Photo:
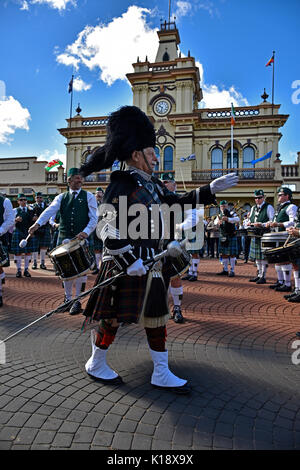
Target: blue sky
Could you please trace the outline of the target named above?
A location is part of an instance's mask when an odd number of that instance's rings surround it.
[[[132,71],[132,63],[136,61],[137,56],[154,60],[158,43],[156,31],[162,18],[167,20],[169,0],[113,0],[106,2],[99,0],[0,0],[0,63],[0,156],[37,156],[46,160],[56,157],[63,158],[65,154],[65,140],[56,130],[66,125],[65,119],[69,117],[70,99],[68,84],[74,71],[75,78],[73,102],[75,109],[80,102],[82,116],[104,116],[124,104],[132,104],[132,92],[124,74]],[[300,111],[300,71],[299,50],[300,0],[200,0],[180,1],[172,0],[172,13],[176,15],[176,22],[181,38],[180,48],[183,54],[191,53],[196,59],[201,71],[204,101],[200,106],[213,107],[229,106],[233,100],[235,106],[256,105],[262,101],[261,96],[265,87],[271,102],[272,67],[265,66],[275,49],[275,103],[281,103],[281,113],[290,115],[287,123],[281,130],[283,136],[279,144],[279,152],[284,163],[294,163],[300,147],[299,133]]]

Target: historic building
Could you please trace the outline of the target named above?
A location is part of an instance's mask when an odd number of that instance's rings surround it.
[[[160,164],[156,170],[161,173],[168,171],[174,172],[179,190],[188,190],[207,183],[212,179],[226,173],[232,167],[238,171],[240,178],[238,185],[221,196],[243,207],[253,202],[253,190],[259,188],[264,189],[268,199],[274,203],[277,188],[283,183],[295,190],[295,198],[300,200],[300,151],[295,165],[282,165],[278,151],[278,143],[282,135],[280,130],[290,116],[280,113],[280,105],[267,102],[268,95],[264,92],[260,103],[254,106],[236,107],[236,122],[234,129],[233,158],[231,158],[231,124],[229,108],[206,109],[199,106],[203,97],[199,70],[193,56],[182,57],[178,50],[180,39],[179,32],[174,22],[163,22],[158,32],[159,44],[155,62],[151,64],[146,57],[143,62],[138,58],[133,65],[134,72],[126,74],[133,92],[133,104],[141,108],[153,121],[157,135],[157,144],[156,151],[160,158]],[[67,168],[80,165],[95,147],[100,146],[105,142],[107,116],[84,117],[80,114],[81,109],[77,108],[77,115],[67,120],[68,126],[58,130],[66,139],[67,157]],[[109,179],[109,171],[91,175],[86,180],[85,186],[92,191],[100,184],[105,187]],[[272,150],[272,157],[253,166],[250,162]]]

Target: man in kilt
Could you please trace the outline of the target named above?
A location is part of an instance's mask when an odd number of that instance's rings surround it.
[[[240,220],[236,213],[234,211],[230,211],[228,207],[228,203],[225,199],[220,202],[220,211],[219,215],[215,218],[215,224],[219,226],[219,231],[220,235],[219,240],[219,254],[222,256],[223,270],[216,275],[219,275],[233,277],[235,276],[235,272],[236,257],[238,254],[238,247],[235,224],[238,224]],[[231,268],[229,273],[229,263]]]
[[[101,257],[103,249],[103,243],[101,239],[97,236],[96,229],[93,233],[93,247],[95,258],[95,268],[92,274],[98,274],[101,260]],[[104,191],[103,190],[100,186],[96,188],[96,190],[95,195],[97,203],[97,212],[98,220],[99,222],[100,214],[99,210],[104,195]]]
[[[293,267],[293,272],[295,284],[295,291],[290,294],[284,296],[289,302],[296,303],[300,303],[300,248],[298,247],[296,256],[292,263]],[[289,235],[296,238],[300,238],[300,207],[298,207],[296,216],[294,221],[295,227],[287,227],[287,231]],[[299,244],[300,246],[300,239]]]
[[[34,233],[37,240],[37,251],[33,253],[33,262],[32,269],[37,269],[37,265],[38,253],[40,253],[40,268],[46,271],[45,259],[46,251],[50,248],[51,244],[50,224],[47,223]],[[43,199],[43,195],[40,191],[35,194],[35,203],[31,206],[35,214],[34,218],[35,222],[38,218],[47,207],[47,205]]]
[[[9,199],[0,195],[0,307],[4,306],[3,305],[2,286],[5,281],[5,275],[3,267],[9,266],[8,239],[7,236],[8,231],[14,224],[15,219],[14,214],[13,207]]]
[[[98,328],[92,331],[92,354],[85,366],[86,372],[95,380],[106,383],[122,383],[122,379],[106,362],[107,350],[114,340],[119,324],[140,323],[145,329],[154,368],[151,380],[153,386],[182,394],[190,393],[190,387],[186,380],[177,377],[168,369],[168,352],[165,347],[166,335],[166,324],[169,317],[167,298],[170,276],[168,269],[168,258],[151,264],[150,268],[143,263],[162,251],[164,241],[163,232],[164,228],[161,207],[164,202],[168,207],[177,202],[182,207],[186,204],[211,203],[215,201],[215,193],[237,183],[237,176],[229,175],[208,185],[181,196],[168,191],[161,181],[152,175],[158,161],[154,149],[156,140],[154,126],[145,114],[136,106],[125,106],[110,115],[108,120],[106,144],[94,152],[89,159],[80,169],[84,177],[96,171],[111,167],[116,160],[127,163],[127,171],[114,171],[111,175],[111,180],[103,198],[102,211],[103,216],[99,230],[104,244],[102,265],[96,280],[96,284],[110,278],[119,272],[124,272],[124,276],[118,278],[112,285],[97,289],[91,294],[84,313],[88,321],[100,321]]]
[[[255,205],[251,209],[249,218],[246,227],[250,225],[259,229],[267,226],[267,223],[273,219],[274,213],[274,209],[272,205],[266,202],[264,192],[262,189],[254,190]],[[266,282],[267,262],[261,249],[261,237],[251,237],[250,249],[249,256],[250,260],[256,263],[257,269],[257,276],[249,280],[250,282],[254,282],[258,284],[265,284]]]
[[[288,228],[294,226],[294,222],[297,214],[297,206],[292,203],[292,191],[287,187],[282,187],[278,189],[278,205],[272,221],[267,223],[267,226],[276,231],[276,232],[287,231]],[[291,292],[292,288],[291,286],[292,266],[291,262],[285,262],[281,263],[275,264],[275,268],[277,275],[278,281],[269,287],[280,292]]]
[[[88,239],[95,228],[97,223],[96,208],[96,201],[95,196],[91,193],[80,188],[82,187],[83,180],[77,168],[70,168],[67,175],[68,179],[69,190],[56,196],[52,202],[45,211],[44,210],[35,223],[30,228],[28,233],[33,233],[43,226],[60,211],[59,226],[59,231],[57,245],[61,245],[62,243],[74,238],[81,240]],[[73,284],[75,283],[76,297],[85,289],[86,280],[86,276],[77,277],[79,278],[64,281],[65,299],[66,302],[72,299]],[[70,315],[76,315],[82,311],[80,302],[77,299],[73,304],[70,310]]]
[[[29,264],[31,260],[31,253],[37,250],[37,240],[35,236],[31,236],[28,241],[25,247],[20,247],[20,242],[26,238],[28,234],[28,230],[34,220],[34,212],[27,203],[27,198],[24,194],[20,193],[18,196],[18,201],[19,207],[14,209],[15,219],[15,227],[12,234],[11,247],[11,252],[15,255],[15,259],[17,267],[17,271],[16,276],[18,278],[22,277],[21,269],[22,259],[22,254],[24,254],[24,273],[23,273],[25,277],[32,277],[28,270]]]

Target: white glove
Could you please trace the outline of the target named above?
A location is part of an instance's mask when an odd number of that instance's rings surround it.
[[[127,268],[127,271],[126,271],[129,276],[142,276],[146,274],[148,269],[149,269],[148,266],[144,266],[143,262],[141,258],[139,258],[131,265]]]
[[[226,175],[225,175],[214,180],[210,183],[210,189],[212,194],[223,191],[231,187],[236,185],[238,182],[238,176],[234,173],[230,173]]]

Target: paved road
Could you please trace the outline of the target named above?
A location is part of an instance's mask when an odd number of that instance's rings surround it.
[[[90,354],[89,328],[85,333],[81,333],[82,315],[72,317],[65,313],[56,314],[36,324],[8,342],[6,346],[6,364],[0,366],[0,449],[148,449],[152,450],[241,449],[300,449],[300,365],[292,364],[292,343],[297,339],[294,333],[300,329],[300,305],[288,303],[281,294],[273,291],[266,285],[249,284],[248,279],[255,274],[255,266],[238,261],[235,279],[214,276],[221,269],[218,261],[203,259],[200,264],[199,282],[194,283],[184,282],[183,312],[187,322],[179,326],[169,320],[167,344],[169,351],[171,369],[180,376],[192,379],[192,395],[182,397],[153,389],[150,384],[152,366],[143,329],[138,326],[127,326],[119,329],[117,339],[109,351],[108,360],[124,379],[125,385],[110,387],[95,383],[85,374],[84,365]],[[15,266],[8,268],[4,294],[4,305],[0,312],[0,335],[1,339],[59,305],[63,299],[63,289],[52,271],[32,271],[32,278],[15,279]],[[270,267],[268,282],[275,282],[275,269]],[[89,276],[88,287],[92,286],[94,276]]]

